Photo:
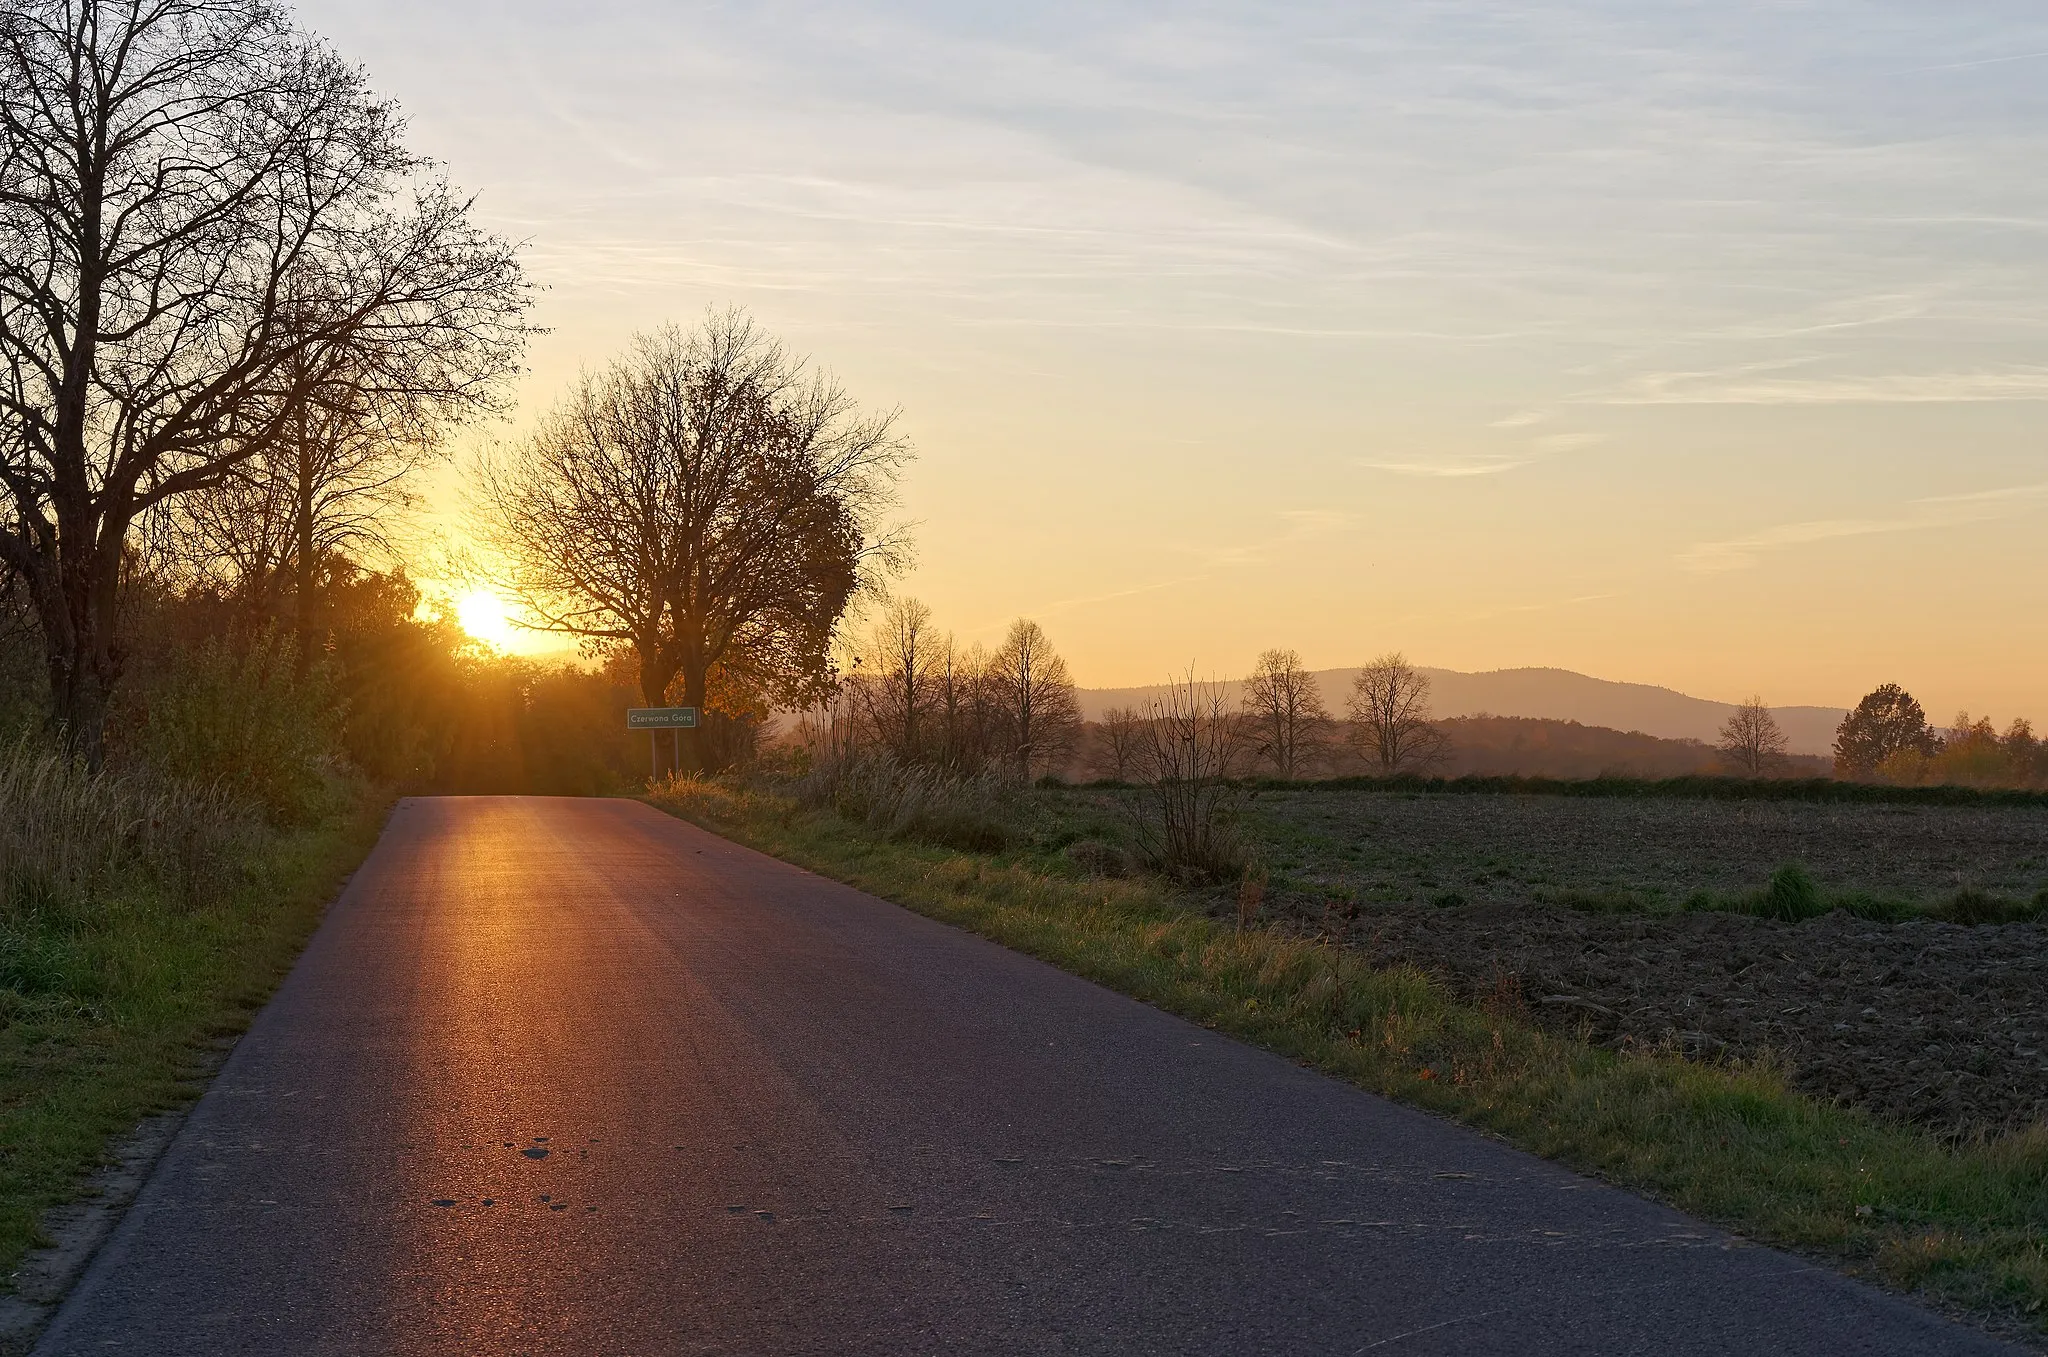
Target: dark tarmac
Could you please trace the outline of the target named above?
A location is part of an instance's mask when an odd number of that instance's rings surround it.
[[[987,942],[743,849],[631,801],[528,798],[407,799],[274,1000],[242,1041],[36,1350],[46,1354],[1214,1354],[1954,1354],[2014,1351],[1902,1301],[1205,1031]]]

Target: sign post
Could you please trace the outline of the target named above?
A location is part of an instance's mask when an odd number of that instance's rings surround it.
[[[627,725],[628,730],[647,729],[650,735],[650,780],[658,775],[657,756],[654,731],[664,728],[671,729],[675,767],[680,767],[680,729],[696,729],[700,723],[698,709],[694,707],[667,707],[663,708],[628,708]]]

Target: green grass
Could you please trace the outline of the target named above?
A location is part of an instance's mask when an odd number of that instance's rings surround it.
[[[1350,951],[1256,927],[1240,932],[1151,881],[1090,879],[1066,855],[1040,850],[988,855],[887,840],[827,812],[807,811],[782,796],[709,784],[684,784],[652,798],[655,805],[747,844],[975,932],[1192,1020],[1307,1063],[1358,1086],[1459,1120],[1762,1241],[1793,1248],[2015,1332],[2048,1332],[2048,1129],[1963,1148],[1799,1095],[1768,1065],[1708,1065],[1657,1052],[1614,1053],[1538,1030],[1521,1019],[1517,994],[1479,1007],[1458,1004],[1415,971],[1374,969]]]
[[[0,1272],[11,1272],[39,1239],[38,1222],[47,1209],[76,1195],[82,1180],[143,1117],[190,1101],[211,1043],[241,1031],[290,967],[338,885],[374,844],[386,803],[372,799],[316,827],[254,837],[236,870],[203,884],[189,901],[139,872],[121,873],[72,898],[14,899],[0,924],[0,1223]]]

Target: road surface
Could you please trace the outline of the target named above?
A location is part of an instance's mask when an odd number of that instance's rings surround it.
[[[1969,1353],[2006,1350],[1913,1306],[1192,1026],[989,943],[743,849],[633,802],[534,798],[407,799],[278,994],[242,1041],[37,1349],[44,1354],[669,1354],[936,1353],[1160,1354]]]

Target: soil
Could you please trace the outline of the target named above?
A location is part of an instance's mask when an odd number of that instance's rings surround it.
[[[1794,924],[1730,914],[1597,915],[1550,905],[1370,908],[1332,930],[1386,964],[1408,964],[1437,976],[1468,1001],[1516,994],[1535,1023],[1610,1047],[1671,1047],[1697,1058],[1775,1058],[1802,1090],[1959,1138],[1993,1134],[2048,1120],[2048,928],[2039,923],[1967,926],[1928,920],[1885,925],[1840,912]],[[1304,928],[1332,928],[1321,902],[1302,897],[1293,915]]]
[[[2042,922],[1968,926],[1928,919],[1886,924],[1840,911],[1797,924],[1681,907],[1699,892],[1724,901],[1756,892],[1782,863],[1803,863],[1831,900],[1858,895],[1930,907],[1969,889],[2021,903],[2048,889],[2048,813],[2037,807],[1977,807],[1551,796],[1387,794],[1305,788],[1262,792],[1246,807],[1243,829],[1269,881],[1265,914],[1309,931],[1334,930],[1385,963],[1406,963],[1442,978],[1461,998],[1489,1001],[1517,993],[1535,1023],[1612,1047],[1672,1048],[1697,1059],[1774,1059],[1802,1090],[1962,1138],[2048,1121],[2048,928]],[[1218,889],[1211,908],[1234,915],[1234,891]],[[1099,801],[1098,819],[1113,823],[1104,797],[1081,792],[1076,805]],[[1354,914],[1349,928],[1331,922],[1337,909]]]
[[[1307,790],[1262,793],[1248,808],[1246,828],[1276,880],[1284,876],[1306,887],[1350,892],[1372,903],[1516,903],[1567,891],[1619,891],[1670,907],[1698,891],[1730,893],[1754,890],[1785,862],[1800,862],[1825,888],[1928,903],[1967,887],[2023,901],[2048,885],[2048,813],[2038,808],[1872,805],[1541,796],[1364,794]]]

